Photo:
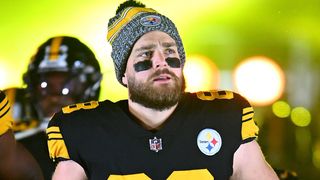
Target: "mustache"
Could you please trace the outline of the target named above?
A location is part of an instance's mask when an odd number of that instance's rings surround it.
[[[152,80],[153,78],[157,78],[156,77],[161,75],[162,74],[168,74],[175,79],[179,79],[178,78],[173,72],[166,68],[164,69],[159,69],[150,76],[148,80]]]

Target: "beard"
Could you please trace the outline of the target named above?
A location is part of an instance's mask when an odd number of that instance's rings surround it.
[[[147,79],[146,83],[139,82],[133,77],[128,77],[128,86],[130,98],[132,101],[142,105],[142,106],[153,109],[158,111],[162,111],[170,108],[178,103],[185,88],[185,80],[183,75],[181,79],[172,72],[167,69],[163,69],[157,71]],[[169,84],[164,84],[157,86],[153,86],[153,78],[154,78],[162,74],[169,74],[174,82]]]

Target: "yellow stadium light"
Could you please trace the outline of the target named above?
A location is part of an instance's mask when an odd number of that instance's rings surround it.
[[[266,57],[260,56],[255,56],[257,57],[252,57],[245,60],[238,65],[235,70],[233,75],[235,85],[239,93],[246,97],[249,101],[255,105],[261,106],[268,105],[280,98],[282,94],[284,89],[285,79],[284,74],[281,68],[272,60]]]
[[[297,107],[293,109],[292,108],[291,115],[291,119],[293,123],[297,126],[302,127],[308,126],[310,124],[311,120],[311,115],[310,113],[306,108],[302,107]]]
[[[12,87],[17,87],[21,86],[21,83],[16,83],[23,81],[20,79],[22,79],[17,72],[18,71],[8,71],[8,69],[14,69],[14,67],[18,67],[16,65],[11,63],[10,61],[6,61],[1,58],[0,59],[0,90],[6,89]]]
[[[209,90],[217,89],[218,85],[219,74],[216,66],[213,62],[213,61],[206,57],[198,55],[192,55],[194,56],[187,57],[187,59],[184,68],[184,74],[186,81],[186,91],[189,92],[193,92]]]
[[[316,142],[313,148],[313,152],[312,159],[313,163],[316,168],[320,169],[320,143],[318,140],[317,144]]]
[[[279,101],[275,102],[272,106],[272,110],[275,115],[280,118],[285,118],[289,116],[291,111],[290,105],[287,102],[283,101]]]

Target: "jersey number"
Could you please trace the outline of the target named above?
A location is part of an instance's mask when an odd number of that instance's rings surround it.
[[[81,109],[92,109],[96,108],[99,104],[98,101],[92,101],[90,102],[80,103],[72,105],[67,106],[63,108],[62,109],[63,113],[68,114],[66,113],[70,113]]]
[[[209,180],[213,180],[214,178],[211,174],[207,169],[199,169],[195,170],[189,170],[175,171],[166,179],[168,180],[187,179],[194,179]],[[149,178],[146,174],[142,173],[138,173],[140,174],[122,175],[110,175],[108,178],[108,180],[149,180],[152,178]]]
[[[232,99],[234,97],[233,92],[229,91],[204,91],[206,92],[200,91],[202,92],[197,92],[197,97],[202,100],[206,100],[223,99]]]

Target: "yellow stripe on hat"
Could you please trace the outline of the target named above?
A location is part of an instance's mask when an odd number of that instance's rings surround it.
[[[58,38],[54,38],[51,43],[50,52],[49,60],[56,60],[58,58],[59,54],[60,46],[62,42],[63,37],[56,37]]]
[[[116,21],[111,25],[110,25],[108,29],[107,40],[112,44],[113,41],[122,28],[126,25],[133,19],[138,15],[142,13],[151,12],[156,12],[156,11],[150,8],[132,7],[130,7],[123,11],[119,19]]]

